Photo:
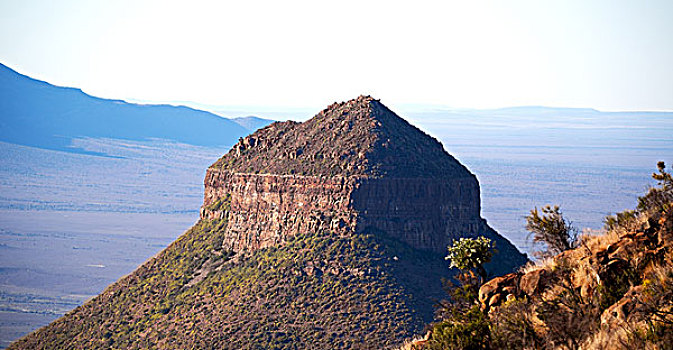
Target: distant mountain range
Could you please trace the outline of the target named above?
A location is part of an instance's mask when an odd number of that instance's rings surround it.
[[[243,127],[251,132],[270,124],[274,120],[265,119],[253,116],[249,116],[245,117],[232,118],[231,120],[237,123]]]
[[[157,138],[201,146],[231,146],[241,137],[273,121],[255,117],[238,118],[233,120],[221,117],[212,113],[183,106],[134,104],[119,100],[104,99],[91,96],[76,88],[59,87],[21,74],[0,63],[0,141],[29,146],[80,153],[89,153],[71,146],[71,139],[81,137],[93,137],[135,140],[144,140]]]

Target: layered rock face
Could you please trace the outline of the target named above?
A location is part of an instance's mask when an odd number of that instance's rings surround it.
[[[238,251],[259,249],[283,243],[288,237],[297,234],[325,230],[332,230],[344,232],[355,230],[357,213],[350,204],[350,196],[358,185],[355,178],[338,177],[328,178],[308,176],[234,173],[225,170],[209,169],[205,179],[205,198],[201,213],[202,219],[227,219],[228,225],[223,245],[227,249]],[[218,201],[230,197],[230,208],[218,208]]]
[[[343,177],[330,177],[234,173],[211,168],[207,173],[204,205],[201,210],[202,219],[227,219],[229,223],[227,237],[224,243],[225,248],[237,251],[258,249],[280,244],[292,235],[319,230],[331,230],[343,233],[364,231],[374,229],[383,231],[420,249],[444,250],[450,239],[479,233],[482,221],[479,217],[479,188],[475,179],[469,178],[450,181],[416,178],[369,178],[361,176]],[[227,196],[231,196],[231,207],[226,209],[217,208],[218,201]]]
[[[452,179],[397,178],[383,179],[364,179],[352,196],[353,207],[360,213],[357,229],[362,230],[374,229],[379,230],[408,243],[415,248],[436,250],[441,252],[445,251],[449,241],[455,238],[478,234],[481,226],[479,199],[480,199],[478,183],[474,177]]]
[[[480,194],[477,178],[446,152],[438,141],[403,120],[371,97],[362,96],[357,99],[331,106],[305,123],[275,123],[241,140],[230,152],[208,169],[205,180],[205,200],[200,214],[203,219],[226,218],[229,223],[223,247],[237,251],[257,249],[283,243],[292,235],[318,230],[334,230],[344,234],[369,231],[382,231],[417,248],[443,252],[454,238],[484,234],[496,240],[505,252],[518,254],[515,248],[486,225],[480,214]],[[220,208],[218,203],[230,197],[231,207]]]

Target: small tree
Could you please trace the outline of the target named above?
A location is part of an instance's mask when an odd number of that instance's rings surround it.
[[[661,160],[657,165],[659,173],[653,173],[652,178],[658,181],[659,187],[654,187],[650,188],[647,194],[639,198],[638,211],[642,213],[652,211],[665,211],[670,210],[672,201],[673,203],[673,178],[670,172],[665,172],[665,163]]]
[[[491,240],[484,237],[477,238],[462,238],[453,242],[452,246],[448,247],[448,253],[446,260],[451,260],[451,267],[456,267],[464,271],[457,276],[458,285],[448,282],[449,291],[452,302],[440,301],[438,313],[442,320],[433,325],[428,341],[423,348],[427,350],[490,349],[490,323],[488,317],[481,309],[478,300],[478,293],[479,287],[487,277],[487,273],[483,265],[491,260],[493,253]],[[475,269],[479,277],[474,273]]]
[[[665,171],[665,161],[660,161],[656,164],[660,174],[654,173],[652,174],[652,178],[658,180],[658,183],[661,187],[661,191],[668,191],[673,189],[673,178],[670,172]]]
[[[542,256],[555,255],[562,252],[576,247],[578,243],[579,234],[578,230],[573,227],[571,222],[564,219],[559,206],[552,207],[548,205],[540,209],[542,213],[541,215],[536,206],[526,218],[526,229],[532,234],[534,242],[541,242],[545,243],[547,247],[546,251],[541,253]]]
[[[670,210],[673,200],[673,177],[670,172],[666,171],[665,162],[659,161],[657,164],[658,173],[653,173],[652,178],[658,181],[658,187],[650,187],[648,191],[645,195],[638,197],[638,203],[637,210],[628,210],[612,215],[607,216],[604,220],[606,230],[611,230],[620,227],[628,229],[637,223],[638,215],[648,212],[665,211]]]
[[[453,243],[452,247],[448,247],[448,254],[445,259],[451,262],[451,267],[455,267],[462,270],[475,270],[481,279],[481,283],[485,282],[488,275],[483,265],[490,261],[493,255],[493,245],[491,240],[482,236],[477,238],[461,238]]]
[[[627,228],[628,227],[636,222],[637,214],[636,210],[625,210],[625,211],[611,215],[606,216],[604,220],[604,229],[608,231],[613,230],[619,227]]]

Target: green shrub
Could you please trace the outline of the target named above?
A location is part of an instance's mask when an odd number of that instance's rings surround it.
[[[673,344],[673,268],[669,266],[667,267],[659,268],[642,282],[643,289],[642,296],[637,300],[640,316],[645,322],[645,327],[633,329],[629,332],[625,347],[630,348],[645,348],[646,346],[659,349],[668,348]]]
[[[606,309],[621,299],[632,286],[640,283],[640,279],[636,270],[630,265],[629,265],[624,269],[613,271],[612,274],[601,279],[601,283],[597,288],[599,299],[599,307],[601,311]]]
[[[604,220],[604,226],[605,230],[609,231],[615,229],[619,227],[626,229],[630,228],[636,221],[637,216],[637,212],[634,210],[626,210],[622,212],[612,215],[607,216]]]
[[[427,345],[427,349],[432,350],[455,350],[490,349],[490,323],[486,315],[480,310],[479,305],[474,305],[463,313],[455,314],[452,318],[439,322],[432,327],[432,333]]]
[[[510,349],[514,350],[527,349],[539,349],[544,348],[544,340],[542,335],[535,329],[532,312],[533,305],[528,298],[525,297],[509,301],[500,306],[497,311],[491,315],[491,331],[492,347],[496,349]]]
[[[485,282],[488,275],[483,265],[490,261],[493,255],[493,244],[491,240],[482,236],[475,239],[471,238],[462,238],[453,242],[452,246],[448,248],[448,256],[445,258],[451,262],[451,267],[455,267],[462,270],[470,270],[475,269],[481,278],[481,283]]]

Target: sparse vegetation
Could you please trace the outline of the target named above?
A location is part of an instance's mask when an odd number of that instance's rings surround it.
[[[490,315],[491,325],[491,336],[492,342],[491,347],[495,349],[509,349],[513,350],[528,349],[540,349],[544,348],[545,340],[542,335],[535,329],[538,323],[535,311],[535,305],[526,297],[514,299],[503,304],[499,310]]]
[[[490,323],[486,315],[479,309],[479,305],[473,305],[465,310],[455,310],[451,317],[435,324],[432,329],[432,337],[428,342],[426,348],[433,350],[450,350],[473,349],[488,349],[490,342]]]
[[[673,202],[673,179],[670,172],[665,171],[666,167],[664,161],[657,162],[658,173],[653,173],[651,177],[657,181],[659,186],[649,188],[648,193],[638,198],[638,205],[636,210],[626,210],[620,213],[613,215],[607,216],[604,221],[606,230],[625,229],[633,229],[637,223],[637,219],[640,214],[656,211],[666,211],[671,209],[671,202]]]
[[[488,349],[490,342],[490,323],[487,316],[481,309],[478,302],[478,293],[479,287],[487,277],[487,273],[483,265],[491,260],[493,253],[492,241],[482,236],[477,238],[462,238],[453,242],[452,246],[448,247],[448,255],[446,259],[451,261],[451,266],[463,270],[456,278],[457,284],[447,280],[447,289],[450,295],[450,301],[443,301],[439,303],[440,307],[437,314],[443,319],[432,326],[429,338],[423,349],[441,350],[446,349]]]
[[[659,187],[654,187],[650,188],[645,196],[639,197],[638,208],[638,212],[659,211],[666,211],[671,210],[671,202],[673,202],[673,181],[670,173],[665,171],[665,163],[662,161],[657,163],[657,166],[659,173],[653,173],[652,178],[658,181]]]
[[[642,298],[636,300],[637,307],[640,311],[643,324],[639,327],[631,330],[623,344],[626,348],[638,348],[645,349],[650,348],[657,349],[661,349],[669,347],[673,344],[673,267],[667,266],[656,269],[642,284],[643,291]]]
[[[537,207],[532,210],[526,218],[526,228],[533,237],[533,241],[537,243],[544,243],[547,249],[539,253],[541,257],[559,254],[559,253],[576,247],[578,243],[579,233],[577,229],[573,227],[571,223],[564,218],[559,206],[552,206],[548,205],[541,208],[541,214]]]
[[[637,212],[634,210],[625,210],[624,212],[618,213],[613,216],[607,216],[604,221],[604,227],[606,231],[614,230],[621,227],[626,228],[632,228],[631,225],[636,222],[637,216]]]
[[[11,348],[85,348],[89,349],[214,348],[245,349],[270,348],[278,349],[321,348],[325,344],[335,348],[349,348],[379,344],[385,348],[401,342],[404,336],[419,331],[433,316],[432,300],[441,297],[440,273],[448,268],[441,254],[416,250],[379,232],[360,234],[346,237],[326,232],[318,232],[296,236],[283,246],[273,247],[231,257],[220,249],[225,221],[201,221],[163,252],[132,274],[108,288],[105,292],[63,318],[14,344]],[[203,266],[212,266],[204,280],[192,285],[188,284]]]
[[[481,278],[476,275],[471,268],[465,267],[461,273],[456,276],[456,283],[446,280],[446,289],[450,296],[450,301],[440,301],[437,314],[442,320],[433,325],[429,333],[429,338],[423,348],[436,350],[447,349],[487,349],[490,339],[489,320],[479,306],[478,299],[478,294]]]
[[[579,266],[564,259],[556,270],[554,285],[555,291],[541,296],[535,307],[536,316],[545,326],[540,330],[534,332],[541,334],[544,344],[557,348],[573,350],[579,349],[582,342],[599,327],[600,311],[596,295],[582,295],[581,290],[573,284],[572,277]]]

